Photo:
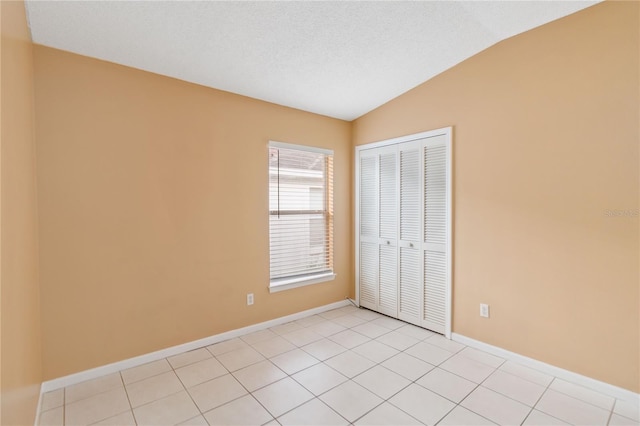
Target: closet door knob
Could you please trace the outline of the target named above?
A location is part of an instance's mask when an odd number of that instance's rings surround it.
[[[387,245],[390,245],[390,241],[388,239],[386,242]]]
[[[413,248],[415,246],[413,245],[415,244],[411,243],[410,242],[409,247]]]

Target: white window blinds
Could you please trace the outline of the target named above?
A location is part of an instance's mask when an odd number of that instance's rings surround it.
[[[333,151],[294,145],[271,142],[269,146],[269,221],[270,243],[270,278],[272,286],[283,282],[302,281],[333,272]]]

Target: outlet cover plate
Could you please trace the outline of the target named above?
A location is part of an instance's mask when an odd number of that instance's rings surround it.
[[[489,305],[487,304],[480,304],[480,316],[482,317],[489,318]]]

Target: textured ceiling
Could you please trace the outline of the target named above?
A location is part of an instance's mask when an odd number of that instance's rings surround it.
[[[122,1],[26,1],[33,42],[40,44],[275,103],[346,120],[352,120],[379,106],[499,41],[592,5],[595,1],[488,1],[454,2],[445,1],[331,2],[164,1],[160,2]]]

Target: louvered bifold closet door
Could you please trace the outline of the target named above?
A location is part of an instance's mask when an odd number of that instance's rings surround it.
[[[397,316],[398,308],[398,256],[397,247],[398,217],[397,186],[398,179],[397,172],[397,148],[393,146],[380,149],[379,162],[379,280],[378,311],[391,316]]]
[[[421,324],[422,302],[422,261],[421,257],[422,203],[422,172],[421,145],[420,140],[399,144],[399,156],[400,178],[399,187],[400,208],[399,273],[399,301],[398,318],[416,324]]]
[[[378,157],[376,153],[362,153],[359,160],[359,171],[360,175],[359,186],[359,235],[360,239],[359,248],[359,293],[360,305],[372,309],[377,309],[378,303],[378,250],[378,233]]]
[[[445,136],[437,136],[426,140],[423,150],[424,172],[424,259],[424,301],[422,326],[440,333],[445,333],[446,320],[448,316],[447,285],[448,281],[447,254],[448,249],[447,212],[448,201],[447,196],[447,140]]]

